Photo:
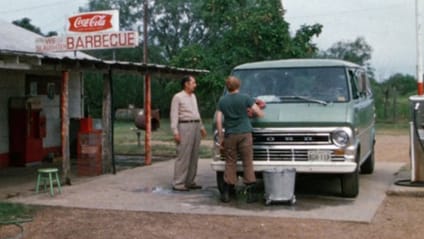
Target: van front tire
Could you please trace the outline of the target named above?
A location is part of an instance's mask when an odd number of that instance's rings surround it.
[[[375,155],[374,146],[373,146],[370,154],[365,161],[361,166],[361,174],[372,174],[374,170],[375,164]]]
[[[352,173],[345,174],[341,175],[341,184],[342,196],[345,197],[353,198],[357,196],[359,192],[359,173],[358,166],[355,171]]]

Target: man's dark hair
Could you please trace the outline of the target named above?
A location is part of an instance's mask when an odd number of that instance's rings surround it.
[[[189,75],[184,76],[181,80],[181,88],[184,89],[185,83],[189,81],[191,80],[189,79],[193,76]]]

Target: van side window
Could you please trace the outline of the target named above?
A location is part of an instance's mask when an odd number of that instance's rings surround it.
[[[367,97],[372,97],[372,90],[370,81],[365,72],[363,72],[364,76],[365,94],[366,92]]]
[[[372,95],[371,90],[370,84],[365,71],[361,70],[359,71],[357,71],[359,91],[359,95],[362,96],[369,97]]]
[[[358,83],[357,77],[353,69],[351,69],[347,72],[349,72],[349,78],[352,89],[352,99],[357,99],[359,98],[359,94]]]

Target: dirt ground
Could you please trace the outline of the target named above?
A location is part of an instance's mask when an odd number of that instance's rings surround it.
[[[394,238],[423,238],[424,230],[422,223],[424,219],[424,201],[422,197],[406,196],[397,196],[389,195],[383,202],[371,223],[342,222],[336,221],[304,219],[236,216],[220,216],[166,213],[136,212],[109,210],[93,210],[69,208],[45,207],[38,209],[32,221],[24,224],[24,238],[44,239],[57,238],[77,239],[88,238],[92,239],[109,238],[141,238],[145,239],[152,238],[383,238],[387,239]],[[402,162],[408,163],[409,138],[404,135],[387,135],[381,134],[377,136],[376,157],[377,161]],[[1,226],[0,231],[0,239],[17,233],[17,229],[11,226]]]

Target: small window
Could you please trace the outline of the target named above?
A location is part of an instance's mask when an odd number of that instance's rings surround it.
[[[352,69],[350,70],[349,71],[349,76],[352,89],[352,98],[354,99],[358,99],[359,97],[359,91],[358,78],[353,69]]]

